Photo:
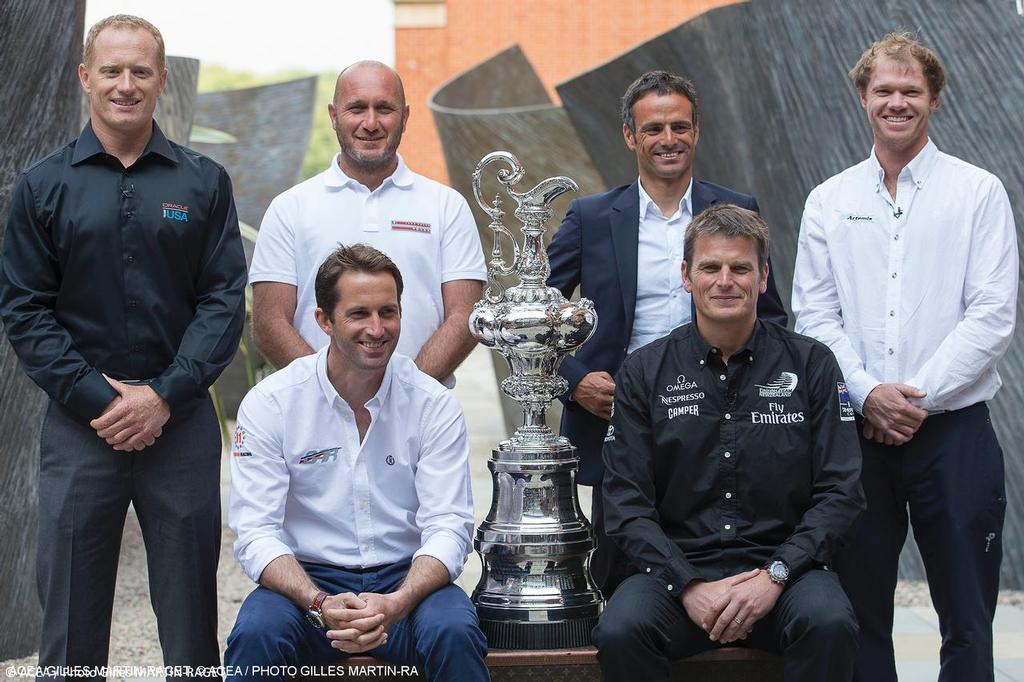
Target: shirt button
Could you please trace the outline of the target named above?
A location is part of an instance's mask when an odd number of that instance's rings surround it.
[[[673,585],[671,584],[669,584],[666,586],[668,591],[672,591],[673,589]]]
[[[649,567],[646,568],[646,573],[650,573],[651,572],[651,568]]]
[[[725,494],[725,498],[727,499],[731,499],[732,497],[732,493],[730,492],[726,492]]]
[[[134,212],[130,211],[129,211],[127,212],[126,213],[126,217],[131,218],[134,216]]]
[[[897,241],[899,240],[899,235],[897,234],[895,235],[894,236],[894,240]]]
[[[721,375],[720,376],[720,380],[726,380],[727,376],[723,374]]]
[[[702,367],[705,363],[705,361],[704,360],[700,360],[699,363]]]
[[[894,279],[896,279],[897,275],[896,271],[891,274],[891,278]]]
[[[895,315],[894,309],[889,311],[889,316],[892,317],[896,316]]]
[[[132,299],[128,301],[128,307],[130,308],[134,308],[136,307],[138,302],[136,300]]]
[[[888,353],[890,356],[894,354],[894,350],[891,348],[889,348],[888,351]]]
[[[724,416],[724,417],[726,420],[730,420],[731,419],[731,415],[730,413],[726,413]]]
[[[731,530],[732,527],[731,524],[725,524],[724,527],[725,530]]]
[[[130,264],[134,263],[135,260],[133,256],[127,256],[126,261],[129,265]]]
[[[367,544],[363,544],[362,546],[362,550],[365,552],[368,552],[370,548],[371,547]]]
[[[726,458],[730,458],[731,456],[731,452],[727,451],[724,453],[724,457]]]

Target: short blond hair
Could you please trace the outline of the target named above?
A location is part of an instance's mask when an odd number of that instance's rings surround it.
[[[850,77],[861,96],[865,94],[878,58],[883,56],[905,64],[915,60],[920,63],[932,97],[938,97],[946,83],[946,73],[941,61],[936,53],[917,39],[915,35],[909,32],[892,32],[872,44],[861,56],[849,73]]]
[[[149,32],[153,37],[157,46],[157,67],[161,70],[165,68],[165,47],[163,37],[159,30],[150,22],[140,17],[126,14],[114,14],[99,21],[90,28],[85,42],[83,58],[83,62],[87,67],[94,57],[96,39],[102,31],[108,28],[117,28],[140,29]]]

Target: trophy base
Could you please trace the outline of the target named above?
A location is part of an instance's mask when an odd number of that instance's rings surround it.
[[[555,622],[521,622],[480,619],[480,627],[487,639],[489,648],[496,649],[527,650],[544,650],[586,647],[591,645],[591,632],[598,622],[599,615],[589,617]]]

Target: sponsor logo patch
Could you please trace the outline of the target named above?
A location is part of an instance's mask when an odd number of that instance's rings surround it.
[[[231,453],[233,457],[250,457],[252,453],[245,449],[246,430],[240,426],[236,428],[236,429],[233,439]]]
[[[839,416],[841,421],[854,421],[854,411],[848,389],[844,382],[837,382],[837,389],[839,405]]]
[[[334,461],[337,457],[337,452],[342,448],[336,447],[319,450],[312,450],[308,451],[303,455],[298,458],[297,463],[301,465],[304,464],[321,464]]]
[[[755,384],[758,389],[758,393],[760,397],[773,397],[777,398],[784,397],[790,397],[798,385],[798,377],[795,373],[789,372],[782,372],[779,377],[763,385]]]
[[[668,419],[672,419],[676,417],[686,415],[699,416],[699,404],[693,404],[691,405],[683,405],[669,408],[667,412]]]
[[[615,432],[614,425],[610,424],[609,425],[603,442],[611,442],[615,440]],[[611,406],[610,414],[610,418],[614,417],[615,403],[614,405],[614,399]]]
[[[184,222],[189,222],[189,208],[183,205],[174,203],[164,202],[162,205],[162,215],[165,219],[169,219]]]
[[[872,216],[853,214],[853,213],[843,216],[844,220],[854,222],[873,222],[873,218]]]
[[[431,224],[422,222],[399,220],[391,220],[391,229],[396,230],[410,231],[424,233],[428,234],[431,233]]]

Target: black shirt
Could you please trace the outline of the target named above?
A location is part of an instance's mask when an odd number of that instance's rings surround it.
[[[7,335],[29,376],[55,400],[63,404],[85,422],[98,416],[116,394],[100,373],[122,380],[152,380],[150,386],[168,402],[172,410],[209,387],[236,353],[244,318],[245,263],[230,182],[225,170],[210,159],[167,140],[154,121],[152,135],[140,158],[127,170],[116,157],[106,153],[88,123],[77,140],[50,154],[23,173],[13,192],[0,269],[0,310]]]
[[[708,345],[690,323],[628,356],[617,376],[613,416],[604,447],[604,506],[607,534],[621,547],[635,568],[661,580],[674,595],[694,579],[716,580],[764,565],[775,558],[786,562],[794,576],[814,566],[830,563],[846,531],[865,505],[860,479],[861,459],[851,403],[836,360],[826,345],[778,326],[757,321],[751,341],[724,366],[720,351]]]

